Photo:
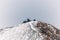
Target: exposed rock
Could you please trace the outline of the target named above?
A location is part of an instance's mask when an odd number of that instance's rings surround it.
[[[42,22],[38,21],[37,26],[35,26],[41,30],[40,32],[43,33],[41,34],[46,36],[45,39],[48,40],[60,40],[60,30],[54,27],[53,25]]]

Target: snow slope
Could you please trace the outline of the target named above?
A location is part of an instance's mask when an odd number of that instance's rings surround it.
[[[0,40],[60,40],[60,30],[57,29],[53,26],[49,24],[42,22],[36,21],[32,21],[30,22],[29,22],[17,25],[18,26],[7,27],[3,29],[0,29]]]
[[[0,40],[42,40],[44,38],[42,36],[38,36],[38,33],[33,30],[34,29],[30,27],[33,26],[29,24],[33,23],[35,26],[37,22],[38,21],[34,22],[33,21],[31,22],[21,24],[17,25],[19,26],[13,27],[2,29],[0,29]]]

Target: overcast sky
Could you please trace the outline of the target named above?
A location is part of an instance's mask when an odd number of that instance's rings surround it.
[[[60,27],[60,0],[0,0],[0,27],[9,26],[16,25],[20,23],[23,23],[21,22],[27,19],[27,18],[34,19],[34,18],[38,20],[42,20],[41,21],[49,23],[54,25],[58,27],[59,29]]]

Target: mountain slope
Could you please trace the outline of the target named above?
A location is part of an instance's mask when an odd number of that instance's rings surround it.
[[[21,24],[17,25],[19,26],[11,27],[3,29],[0,30],[0,40],[54,40],[57,39],[55,40],[60,40],[59,37],[60,39],[60,31],[51,25],[46,26],[48,25],[47,24],[39,21],[33,21],[25,23]],[[56,35],[56,31],[58,30],[58,33]],[[46,28],[49,28],[49,30],[46,30]],[[50,33],[51,31],[52,33]],[[50,31],[50,29],[51,29],[51,30]],[[53,31],[54,32],[52,32],[52,31]],[[51,35],[51,36],[50,37],[50,35]],[[52,37],[52,35],[53,35],[53,36]],[[59,36],[58,37],[58,35],[59,35]],[[55,36],[56,36],[56,37],[55,38]]]

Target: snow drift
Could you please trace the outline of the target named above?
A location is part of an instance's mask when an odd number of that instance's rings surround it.
[[[33,21],[29,22],[17,25],[17,26],[10,27],[8,28],[0,29],[0,40],[60,40],[59,37],[60,39],[60,30],[57,29],[53,26],[49,24],[38,21]]]

